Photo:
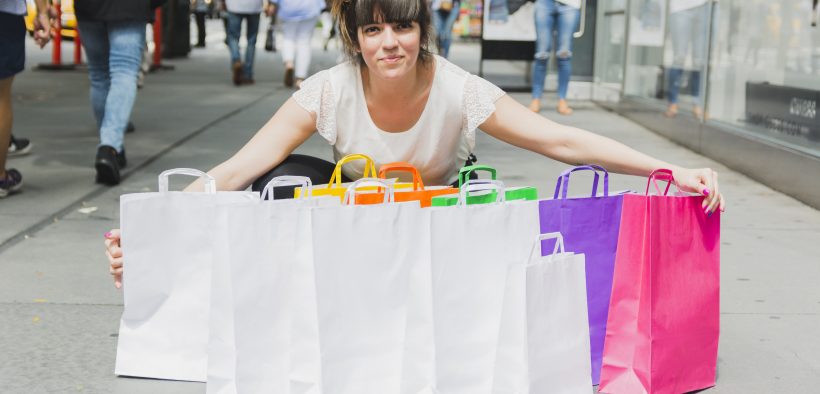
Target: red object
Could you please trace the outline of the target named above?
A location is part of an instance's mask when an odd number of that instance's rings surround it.
[[[74,41],[74,65],[82,65],[82,43],[80,33],[77,29]]]
[[[58,1],[54,6],[56,13],[56,18],[55,35],[53,39],[52,56],[52,64],[57,65],[61,64],[61,44],[62,40],[61,31],[61,6]]]
[[[153,37],[154,41],[153,64],[154,67],[161,67],[162,41],[162,11],[160,6],[155,11],[155,20],[153,24]]]

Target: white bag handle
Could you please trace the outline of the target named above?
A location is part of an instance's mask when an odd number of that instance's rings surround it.
[[[300,199],[310,198],[312,194],[312,182],[309,177],[284,175],[275,177],[269,181],[263,189],[261,196],[261,200],[267,200],[270,196],[270,200],[274,200],[274,188],[281,186],[300,186],[303,191],[300,195]]]
[[[549,232],[551,233],[541,234],[537,236],[532,248],[530,255],[530,260],[532,260],[533,255],[538,251],[540,256],[542,241],[549,239],[556,239],[555,245],[551,255],[554,255],[558,253],[562,254],[565,253],[563,238],[562,234],[559,232]]]
[[[344,196],[343,205],[355,205],[355,196],[357,188],[363,186],[377,186],[385,188],[383,203],[391,203],[395,201],[394,196],[394,187],[395,179],[367,178],[362,178],[349,185]]]
[[[495,190],[497,194],[496,201],[502,203],[506,201],[506,196],[505,198],[506,190],[502,181],[497,180],[479,179],[474,179],[466,181],[459,191],[459,197],[457,205],[466,205],[467,195],[471,192],[487,190]]]
[[[164,171],[158,176],[158,188],[159,192],[168,192],[169,185],[168,178],[172,175],[185,175],[192,176],[204,179],[204,192],[211,194],[216,194],[216,182],[214,178],[205,172],[196,169],[186,168],[177,168]]]

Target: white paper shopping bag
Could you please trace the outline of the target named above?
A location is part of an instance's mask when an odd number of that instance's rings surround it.
[[[472,180],[466,183],[460,193],[458,206],[430,208],[432,216],[431,229],[437,389],[442,393],[467,394],[490,393],[492,388],[508,271],[511,264],[521,264],[527,262],[532,240],[539,232],[537,202],[523,201],[504,202],[504,185],[499,181]],[[466,205],[467,193],[489,189],[496,190],[499,200],[493,204]]]
[[[392,203],[393,190],[391,181],[365,178],[352,183],[344,200],[351,205],[356,200],[351,196],[358,186],[371,185],[386,187],[384,204],[359,206],[347,205],[337,208],[316,208],[312,212],[313,252],[316,274],[316,287],[321,358],[322,390],[324,394],[356,394],[421,393],[433,391],[432,310],[430,295],[430,261],[429,212],[419,207],[419,202]]]
[[[299,393],[318,392],[318,342],[315,301],[313,297],[313,278],[309,213],[309,207],[340,205],[339,199],[334,197],[311,198],[309,178],[284,176],[275,178],[264,188],[262,195],[263,201],[253,204],[234,204],[223,207],[229,210],[226,238],[230,241],[222,282],[229,282],[221,288],[229,289],[230,302],[228,306],[222,305],[217,317],[213,308],[219,303],[212,301],[211,344],[209,356],[208,393],[284,392]],[[300,185],[308,192],[298,199],[269,201],[276,186]]]
[[[587,313],[585,269],[584,255],[565,252],[561,233],[550,233],[531,238],[531,253],[528,263],[511,265],[507,283],[504,316],[501,329],[493,393],[500,394],[536,393],[540,394],[565,393],[589,394],[592,390],[588,318]],[[551,254],[541,257],[541,246],[544,239],[556,239],[554,250]]]
[[[124,308],[120,326],[115,372],[119,375],[190,381],[205,381],[207,373],[207,355],[211,278],[211,270],[220,232],[215,210],[218,203],[259,200],[257,194],[249,192],[216,192],[215,180],[203,172],[191,169],[176,169],[163,172],[159,177],[159,192],[131,194],[121,196],[121,221],[124,262],[123,280]],[[168,177],[172,175],[185,175],[201,177],[204,181],[206,193],[168,192]]]

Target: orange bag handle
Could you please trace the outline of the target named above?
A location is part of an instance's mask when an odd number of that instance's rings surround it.
[[[412,164],[405,162],[395,162],[382,165],[379,169],[378,178],[386,179],[386,174],[389,172],[408,172],[412,174],[413,180],[413,190],[415,191],[424,190],[424,185],[421,177],[418,171]]]
[[[341,186],[342,181],[342,166],[347,163],[354,160],[365,160],[365,165],[363,175],[364,178],[375,177],[376,173],[376,170],[374,162],[369,156],[362,154],[350,154],[343,157],[337,162],[332,175],[328,183],[327,188],[333,187],[334,183],[338,186]]]

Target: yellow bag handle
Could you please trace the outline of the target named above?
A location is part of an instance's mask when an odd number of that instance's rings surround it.
[[[337,163],[330,180],[328,183],[327,188],[331,188],[334,184],[337,186],[341,186],[342,181],[342,166],[347,163],[354,160],[365,160],[365,167],[363,173],[364,178],[372,177],[375,178],[377,174],[374,162],[369,156],[362,154],[349,154],[340,159]]]

